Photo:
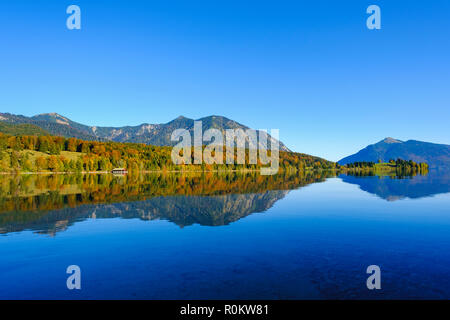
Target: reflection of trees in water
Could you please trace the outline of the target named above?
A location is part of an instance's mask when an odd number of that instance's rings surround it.
[[[278,200],[284,197],[287,191],[315,182],[322,181],[331,174],[323,172],[309,172],[299,175],[285,175],[263,176],[254,173],[200,174],[179,175],[179,174],[114,177],[110,175],[83,175],[26,176],[10,177],[1,181],[0,216],[0,229],[2,233],[27,229],[40,230],[51,233],[64,229],[77,220],[91,217],[104,218],[115,217],[149,219],[167,219],[181,226],[197,223],[204,225],[224,225],[237,220],[254,212],[260,212],[268,209]]]

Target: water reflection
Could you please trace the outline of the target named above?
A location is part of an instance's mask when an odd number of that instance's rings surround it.
[[[450,194],[417,201],[399,201],[392,203],[368,194],[341,180],[353,181],[363,188],[387,197],[420,197],[440,192],[448,192],[448,181],[443,174],[394,179],[373,177],[359,178],[342,176],[318,184],[334,174],[310,173],[304,175],[265,177],[249,174],[173,176],[166,175],[114,177],[110,176],[40,176],[0,177],[0,227],[5,236],[0,236],[0,298],[7,299],[306,299],[317,298],[340,299],[405,299],[409,298],[446,299],[450,298],[450,280],[448,276],[450,261]],[[83,290],[75,292],[66,288],[66,267],[72,264],[79,265],[83,271]],[[382,271],[382,291],[366,290],[366,267],[372,264],[379,265]],[[226,225],[231,224],[226,227],[200,227]],[[35,233],[57,235],[50,237]]]
[[[165,174],[115,176],[111,175],[51,175],[3,176],[0,180],[0,233],[4,234],[26,230],[32,230],[39,233],[54,235],[79,221],[98,218],[114,218],[150,220],[158,219],[171,221],[181,227],[197,224],[208,226],[226,225],[254,213],[266,211],[290,191],[335,176],[333,172],[309,172],[298,175],[288,175],[262,176],[257,173],[251,173]],[[357,185],[363,190],[390,201],[406,198],[419,198],[436,194],[450,192],[450,173],[431,173],[425,176],[403,177],[353,176],[343,175],[339,176],[344,182]]]
[[[412,177],[408,176],[399,177],[395,176],[386,176],[382,177],[378,176],[361,176],[341,175],[339,176],[344,182],[352,184],[358,185],[361,190],[368,192],[388,201],[394,201],[407,198],[413,199],[432,196],[438,194],[450,192],[450,171],[433,171],[426,175],[417,175]]]
[[[243,174],[235,173],[224,174],[154,175],[117,177],[110,175],[66,175],[5,177],[1,180],[0,215],[0,234],[31,229],[40,233],[54,234],[65,229],[75,222],[91,218],[138,218],[144,220],[162,219],[171,221],[182,227],[194,224],[213,226],[225,225],[256,212],[266,211],[278,200],[283,198],[289,191],[311,183],[323,181],[334,174],[327,172],[311,172],[300,175],[286,175],[264,176],[252,173]]]

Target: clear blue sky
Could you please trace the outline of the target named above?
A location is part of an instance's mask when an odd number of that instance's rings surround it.
[[[405,140],[413,139],[450,144],[450,1],[243,1],[81,1],[77,0],[33,1],[16,0],[0,2],[0,111],[30,116],[38,113],[57,112],[81,123],[104,126],[136,125],[142,123],[165,123],[180,115],[197,118],[213,114],[225,116],[254,128],[280,128],[280,140],[293,150],[321,156],[331,160],[337,160],[387,136]],[[373,31],[366,29],[366,9],[371,3],[381,6],[382,29]],[[66,29],[66,7],[71,4],[80,5],[82,12],[82,30]]]

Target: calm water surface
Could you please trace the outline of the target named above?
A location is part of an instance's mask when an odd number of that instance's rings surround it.
[[[258,176],[188,177],[67,177],[2,177],[0,207],[0,299],[313,299],[450,298],[450,175],[443,173],[430,173],[429,175],[403,179],[343,176],[333,177],[317,174],[294,177],[263,178]],[[369,291],[366,287],[366,267],[374,264],[381,267],[382,290]],[[68,290],[66,286],[66,267],[74,264],[80,266],[82,274],[82,290]]]

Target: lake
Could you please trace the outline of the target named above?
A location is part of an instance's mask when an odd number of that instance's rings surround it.
[[[140,176],[84,175],[54,175],[0,176],[0,299],[397,299],[401,298],[450,299],[450,174],[443,172],[431,172],[426,176],[402,177],[361,177],[323,173],[306,173],[299,175],[261,176],[257,174],[157,174]],[[66,267],[77,264],[81,270],[81,290],[68,290]],[[381,270],[381,290],[368,290],[366,267],[377,264]]]

